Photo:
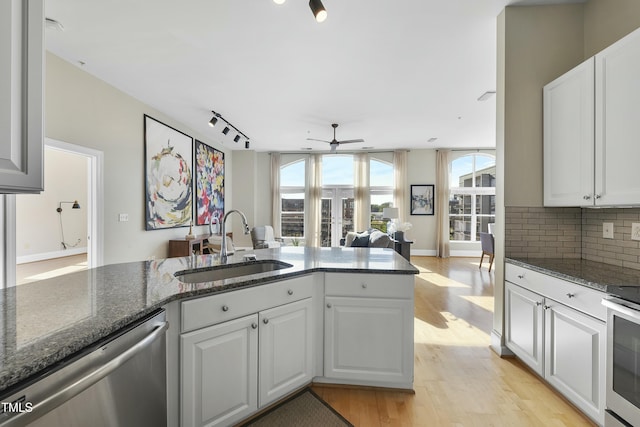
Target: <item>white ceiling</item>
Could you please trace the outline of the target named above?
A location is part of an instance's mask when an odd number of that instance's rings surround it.
[[[267,0],[46,0],[46,16],[61,22],[66,31],[46,30],[46,49],[229,148],[244,149],[243,141],[233,143],[234,131],[223,137],[220,122],[214,129],[207,125],[214,109],[251,139],[251,148],[260,151],[300,151],[306,147],[325,152],[330,146],[305,138],[332,139],[331,123],[339,123],[337,139],[365,138],[365,143],[340,147],[349,150],[371,147],[376,150],[399,148],[474,148],[495,147],[495,96],[482,103],[476,99],[486,91],[496,90],[496,17],[507,3],[522,3],[512,0],[323,0],[328,13],[327,21],[316,24],[306,0],[287,0],[282,6]]]

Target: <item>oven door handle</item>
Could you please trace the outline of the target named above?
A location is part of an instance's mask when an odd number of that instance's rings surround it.
[[[628,305],[624,301],[616,299],[603,299],[602,304],[606,307],[610,309],[621,313],[640,321],[640,314],[639,307],[634,304],[632,305]]]

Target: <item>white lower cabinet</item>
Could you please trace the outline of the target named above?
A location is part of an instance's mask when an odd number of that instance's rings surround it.
[[[605,393],[605,377],[606,325],[601,316],[597,292],[562,280],[559,286],[549,286],[549,282],[560,280],[539,273],[520,268],[519,274],[514,274],[512,266],[508,264],[504,276],[519,282],[528,289],[510,282],[505,282],[505,339],[507,347],[526,364],[586,414],[600,425],[604,425]]]
[[[325,298],[325,328],[324,375],[330,382],[383,386],[399,388],[412,388],[413,376],[413,283],[413,276],[373,275],[348,276],[327,273],[325,279],[327,296]],[[389,292],[395,292],[396,298],[389,298]],[[331,292],[342,296],[330,296]]]
[[[258,315],[256,314],[209,327],[182,335],[181,340],[182,358],[181,381],[182,389],[181,426],[210,426],[229,425],[257,411],[258,331]]]

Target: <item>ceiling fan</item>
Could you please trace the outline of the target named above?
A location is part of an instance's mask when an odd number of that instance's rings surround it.
[[[362,139],[357,139],[340,141],[336,140],[336,129],[339,125],[334,123],[335,124],[332,124],[334,134],[333,139],[332,141],[321,140],[319,139],[307,138],[307,140],[325,142],[330,144],[330,152],[332,153],[336,152],[336,150],[340,144],[356,143],[360,143],[365,141]]]

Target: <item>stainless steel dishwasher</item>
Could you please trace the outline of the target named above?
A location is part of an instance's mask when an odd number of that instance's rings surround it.
[[[164,310],[154,313],[126,328],[119,333],[93,346],[69,363],[34,383],[7,396],[2,396],[2,402],[13,403],[0,416],[0,426],[85,427],[166,426],[166,330],[168,326]]]

